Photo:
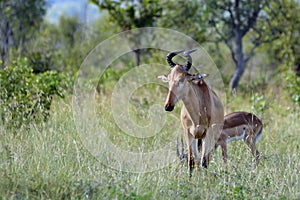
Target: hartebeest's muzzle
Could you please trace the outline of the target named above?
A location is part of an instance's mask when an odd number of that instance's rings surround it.
[[[170,111],[168,112],[173,111],[174,107],[174,106],[170,104],[166,104],[168,105],[165,105],[165,111]]]
[[[169,112],[174,110],[175,105],[177,101],[177,98],[173,92],[169,91],[169,92],[166,99],[164,106],[165,106],[165,111],[169,111]]]

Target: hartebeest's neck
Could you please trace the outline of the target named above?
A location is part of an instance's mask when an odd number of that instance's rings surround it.
[[[191,83],[189,88],[188,95],[183,98],[182,100],[185,107],[192,121],[194,126],[198,126],[198,125],[206,127],[210,125],[211,111],[211,103],[210,91],[206,83],[202,80],[200,81],[195,83]]]

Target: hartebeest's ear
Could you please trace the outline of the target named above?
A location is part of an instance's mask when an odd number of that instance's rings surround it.
[[[191,75],[189,78],[190,81],[197,80],[201,80],[209,76],[207,75],[209,74],[203,74],[199,73],[197,74]]]
[[[157,77],[159,79],[164,82],[169,82],[169,80],[168,76],[164,75],[161,75]]]

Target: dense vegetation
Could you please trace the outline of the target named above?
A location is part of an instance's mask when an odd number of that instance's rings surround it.
[[[135,1],[89,1],[98,7],[101,15],[96,21],[87,23],[76,16],[61,16],[58,24],[52,24],[43,18],[47,10],[46,1],[30,0],[25,2],[19,1],[1,0],[0,5],[0,42],[0,196],[5,199],[183,199],[300,199],[300,135],[298,134],[300,113],[300,53],[299,35],[300,25],[300,3],[292,0],[279,0],[271,2],[250,0],[220,1],[205,1],[177,2],[156,0],[152,1],[139,0]],[[87,74],[77,73],[87,56],[97,44],[123,31],[147,26],[170,28],[190,36],[199,42],[208,52],[216,64],[224,82],[226,95],[225,112],[229,113],[235,111],[246,111],[254,113],[260,117],[264,123],[263,136],[257,146],[262,153],[261,163],[257,166],[253,164],[250,152],[241,140],[228,145],[229,160],[227,165],[223,164],[220,149],[214,155],[213,161],[207,170],[198,170],[190,179],[185,165],[176,160],[162,169],[143,173],[136,173],[128,168],[128,172],[116,170],[102,162],[87,149],[78,131],[78,123],[74,109],[77,96],[73,86],[79,76],[88,76],[98,71],[83,71]],[[111,100],[119,83],[131,70],[144,68],[153,61],[166,66],[165,52],[153,49],[140,49],[132,35],[127,38],[135,45],[130,47],[132,51],[113,60],[98,80],[89,80],[86,87],[93,86],[95,104],[91,113],[95,113],[96,121],[108,131],[108,137],[115,145],[132,152],[154,151],[169,143],[175,143],[174,138],[180,136],[170,132],[178,128],[180,105],[175,108],[174,115],[170,115],[165,126],[155,136],[147,138],[132,137],[119,127],[114,118]],[[161,110],[167,89],[158,84],[152,83],[134,90],[128,101],[130,117],[139,126],[147,125],[151,115],[152,105],[158,103]],[[241,22],[237,11],[241,11],[245,24]],[[231,82],[239,76],[233,87]],[[166,70],[158,73],[166,73],[169,67],[165,66]],[[236,37],[239,30],[243,34]],[[236,49],[237,45],[241,45],[242,49]],[[238,56],[242,51],[245,57]],[[138,79],[130,79],[133,83]]]

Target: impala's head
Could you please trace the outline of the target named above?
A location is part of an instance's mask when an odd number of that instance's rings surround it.
[[[193,74],[193,75],[188,72],[191,67],[192,63],[192,59],[190,55],[190,53],[191,53],[197,50],[193,50],[187,51],[182,50],[180,51],[172,52],[167,55],[167,61],[169,64],[171,68],[171,73],[168,75],[162,75],[157,77],[164,82],[168,82],[169,84],[169,90],[165,103],[165,110],[168,111],[172,111],[174,108],[176,103],[184,97],[188,95],[189,88],[192,81],[196,80],[200,80],[206,77],[208,75],[204,74]],[[184,52],[184,58],[185,56],[187,58],[187,62],[185,65],[175,64],[172,60],[173,57],[182,52]]]

